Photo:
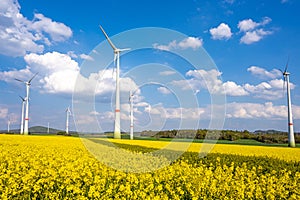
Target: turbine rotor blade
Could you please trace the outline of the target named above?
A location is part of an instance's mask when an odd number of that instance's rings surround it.
[[[29,83],[33,80],[38,73],[38,72],[34,74],[34,76],[27,82]]]
[[[110,39],[104,30],[101,25],[99,26],[104,35],[108,41],[110,45],[113,49],[115,52],[117,49],[111,41]]]
[[[19,95],[19,97],[20,97],[22,101],[26,101],[25,100],[22,96]]]
[[[25,83],[26,82],[19,79],[15,78],[15,80],[21,82]]]
[[[287,72],[289,61],[289,56],[288,58],[284,72]]]
[[[132,49],[130,48],[125,48],[123,49],[118,49],[119,52],[126,51],[128,51]]]

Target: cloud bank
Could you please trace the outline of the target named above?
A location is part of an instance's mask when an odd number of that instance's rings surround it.
[[[56,42],[61,42],[66,40],[72,36],[72,32],[71,28],[60,22],[56,22],[40,13],[34,13],[34,20],[29,20],[20,13],[21,8],[19,4],[16,0],[0,0],[0,54],[16,57],[19,56],[23,56],[27,53],[41,53],[44,51],[45,45],[49,46]]]

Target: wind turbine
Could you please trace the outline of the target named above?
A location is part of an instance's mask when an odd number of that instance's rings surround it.
[[[127,50],[131,50],[129,48],[123,49],[119,49],[113,44],[108,36],[102,27],[101,25],[100,28],[114,52],[114,62],[116,69],[116,86],[115,105],[115,115],[114,134],[114,138],[117,139],[121,139],[120,124],[120,91],[119,78],[120,60],[120,53]]]
[[[28,129],[29,113],[29,91],[31,83],[31,82],[38,73],[34,74],[32,78],[27,81],[23,81],[19,79],[14,79],[25,84],[26,86],[26,95],[25,99],[26,103],[25,120],[24,127],[24,135],[28,135]]]
[[[21,135],[24,134],[24,111],[25,103],[26,101],[23,97],[19,96],[21,98],[22,102],[21,118],[21,122],[20,133]]]
[[[287,91],[287,95],[288,113],[288,146],[291,147],[295,147],[294,130],[293,125],[292,108],[291,104],[290,89],[289,77],[290,73],[288,71],[287,73],[288,65],[288,61],[287,63],[284,71],[281,70],[282,73],[284,77],[284,83],[286,80],[287,84],[287,88],[286,86]]]
[[[8,119],[7,124],[7,133],[11,132],[10,131],[10,122],[11,124],[10,119]]]
[[[134,122],[133,124],[133,94],[131,90],[130,93],[129,99],[130,103],[130,139],[133,140]]]
[[[68,136],[69,133],[69,116],[71,113],[69,106],[66,110],[66,131],[65,131]]]

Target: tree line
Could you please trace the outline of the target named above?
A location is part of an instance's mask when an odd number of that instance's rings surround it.
[[[215,139],[233,141],[241,139],[252,139],[264,143],[288,143],[288,135],[286,132],[276,131],[275,130],[261,131],[259,130],[254,132],[250,132],[247,130],[240,131],[238,130],[210,130],[206,129],[190,130],[178,130],[172,129],[174,130],[151,131],[142,131],[141,136],[153,137],[158,139],[161,138],[172,138],[195,139],[210,139],[214,140]],[[300,144],[300,134],[295,132],[295,142]]]

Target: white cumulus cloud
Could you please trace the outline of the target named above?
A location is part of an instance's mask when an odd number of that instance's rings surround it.
[[[90,61],[94,61],[94,60],[91,56],[84,54],[80,54],[80,58],[82,58],[82,59]]]
[[[203,42],[203,40],[195,37],[189,37],[187,38],[186,38],[178,43],[178,46],[183,49],[191,48],[195,50],[196,49],[197,49],[202,46]]]
[[[31,77],[33,76],[33,74],[30,70],[28,66],[27,68],[26,68],[19,70],[14,69],[10,71],[6,71],[0,72],[0,80],[11,83],[16,83],[15,78],[17,79],[26,81],[27,80]]]
[[[44,51],[44,45],[50,45],[54,42],[60,42],[66,40],[72,36],[72,30],[67,26],[60,22],[56,22],[46,17],[42,14],[36,13],[33,20],[29,20],[20,13],[21,8],[20,4],[14,0],[0,0],[0,54],[17,57],[18,56],[22,56],[29,52],[40,53]]]
[[[161,76],[167,76],[172,75],[177,73],[174,71],[168,70],[170,71],[163,71],[159,73]]]
[[[244,84],[244,86],[245,90],[252,94],[252,96],[256,97],[257,98],[261,98],[269,100],[273,100],[281,98],[285,96],[284,94],[286,85],[286,83],[284,83],[283,79],[279,78],[283,75],[280,71],[276,69],[271,69],[273,70],[269,71],[263,68],[255,66],[252,66],[247,69],[252,75],[259,77],[259,78],[264,80],[268,80],[269,81],[262,82],[256,85],[253,85],[248,83]],[[295,86],[291,81],[290,83],[290,88],[294,90]]]
[[[246,32],[252,30],[258,26],[259,26],[259,23],[255,22],[251,19],[245,19],[247,20],[243,20],[238,23],[238,27],[240,30],[241,31]]]
[[[267,81],[261,82],[257,84],[252,84],[248,83],[238,84],[233,81],[228,81],[222,82],[221,77],[222,73],[216,69],[208,70],[191,70],[186,73],[186,80],[174,81],[171,83],[175,86],[179,87],[183,90],[191,90],[198,92],[202,90],[208,90],[212,94],[225,94],[229,96],[250,96],[255,98],[259,98],[268,100],[272,100],[279,99],[284,97],[284,92],[283,87],[287,84],[281,79],[275,78],[281,76],[280,71],[274,69],[270,72],[262,68],[253,66],[247,69],[256,76],[262,76],[266,79],[270,79]],[[295,84],[290,81],[290,88],[293,89],[295,88]]]
[[[157,88],[158,92],[159,92],[163,94],[171,94],[171,92],[168,88],[164,87],[159,87]]]
[[[268,78],[273,79],[278,78],[282,76],[282,72],[281,74],[280,70],[276,69],[272,69],[271,71],[267,71],[266,69],[256,66],[252,66],[247,69],[247,71],[248,71],[253,75],[254,75],[262,79],[270,79]]]
[[[261,22],[256,22],[251,19],[247,19],[243,20],[238,23],[238,27],[240,30],[244,35],[241,37],[240,42],[241,43],[247,44],[251,44],[259,41],[268,35],[273,34],[273,32],[271,31],[265,30],[262,28],[259,27],[263,27],[271,22],[271,18],[267,17],[264,17]]]
[[[215,94],[225,94],[231,96],[244,96],[249,94],[243,87],[239,85],[232,81],[222,82],[221,77],[221,72],[217,70],[214,69],[206,71],[207,70],[192,70],[187,72],[186,75],[192,78],[188,80],[188,81],[194,90],[196,91],[200,89],[207,89],[210,93]]]
[[[64,24],[60,22],[56,22],[49,18],[44,16],[43,14],[37,13],[35,14],[34,15],[34,19],[31,25],[32,30],[37,32],[41,34],[43,33],[49,35],[52,40],[57,42],[59,41],[63,41],[67,39],[72,36],[72,31],[69,27]],[[44,37],[46,36],[42,35],[40,36]]]
[[[238,103],[234,102],[226,105],[226,109],[227,115],[228,118],[232,118],[261,119],[283,119],[287,117],[287,107],[284,105],[279,105],[275,106],[272,102],[267,102],[263,104],[255,103]]]
[[[68,55],[72,58],[78,58],[77,53],[76,55],[74,51],[70,51],[66,53],[68,54],[66,55]]]
[[[284,81],[281,79],[275,79],[267,82],[262,82],[256,85],[252,85],[248,83],[245,84],[244,87],[247,92],[251,93],[253,97],[265,99],[269,100],[273,100],[278,99],[284,97],[284,92],[285,88],[283,88],[284,86]],[[294,90],[295,86],[293,83],[290,83],[290,88]]]
[[[165,107],[162,105],[158,105],[154,107],[149,107],[145,110],[148,112],[153,115],[158,115],[163,119],[188,119],[195,120],[199,119],[201,114],[205,113],[204,109],[202,108],[181,108],[183,107],[175,108],[171,108]]]
[[[262,29],[257,29],[259,30],[249,31],[251,32],[246,32],[244,36],[240,39],[240,42],[246,44],[251,44],[255,42],[257,42],[264,38],[264,36],[272,34],[274,32],[268,31],[266,31]]]
[[[0,119],[5,119],[7,117],[8,113],[8,109],[6,108],[4,108],[0,107]]]
[[[176,49],[184,49],[193,48],[191,49],[195,50],[199,48],[203,45],[203,40],[200,38],[192,37],[188,37],[178,42],[175,40],[166,45],[158,44],[157,43],[153,44],[153,48],[160,49],[160,50],[164,50],[168,51]]]
[[[106,69],[91,73],[86,77],[80,74],[80,70],[77,62],[71,58],[68,54],[64,54],[57,52],[49,52],[45,54],[39,54],[33,53],[27,54],[24,58],[27,65],[25,69],[15,70],[0,72],[0,80],[7,82],[11,82],[18,83],[13,79],[16,78],[26,80],[30,79],[34,74],[38,72],[33,84],[36,89],[43,93],[62,94],[72,94],[75,89],[76,94],[81,94],[85,96],[90,95],[101,95],[107,99],[111,99],[111,95],[115,89],[115,77],[113,69]],[[139,95],[140,92],[135,82],[130,77],[120,77],[120,91],[128,93],[132,90],[136,91],[135,94],[137,101],[142,99]]]
[[[229,119],[257,119],[280,120],[285,120],[287,117],[287,105],[274,105],[272,102],[268,101],[264,103],[234,102],[228,103],[224,105],[209,105],[205,107],[187,108],[181,108],[183,107],[176,108],[172,108],[166,107],[161,104],[154,107],[149,106],[144,111],[148,112],[153,115],[159,116],[160,118],[171,119],[188,119],[192,120],[205,119],[210,119],[212,115],[217,118],[225,116],[223,114],[219,115],[211,112],[212,108],[216,111],[222,110],[221,107],[226,106],[226,113],[225,117]],[[292,106],[294,119],[300,119],[300,106],[294,105]]]
[[[26,55],[24,58],[31,70],[35,72],[39,72],[40,78],[39,82],[41,83],[42,91],[48,93],[72,93],[74,88],[75,82],[79,71],[79,67],[77,62],[73,60],[70,56],[56,52],[49,52],[45,54],[40,55],[33,53]]]
[[[218,27],[214,28],[211,28],[209,31],[212,37],[212,39],[217,40],[227,40],[231,38],[232,34],[230,27],[226,24],[225,23],[221,23]]]
[[[223,88],[224,86],[225,94],[232,96],[245,96],[250,94],[245,90],[243,86],[239,85],[232,81],[227,81],[222,84]]]
[[[99,95],[105,98],[111,99],[111,95],[115,90],[115,76],[113,73],[113,69],[103,69],[105,70],[101,70],[97,73],[92,73],[87,77],[83,77],[80,73],[77,77],[76,81],[76,85],[73,85],[73,88],[75,88],[75,92],[79,94],[80,93],[85,95],[89,94],[90,95]],[[127,93],[129,95],[130,90],[136,90],[138,91],[134,94],[139,94],[138,87],[136,84],[131,78],[127,77],[124,77],[120,78],[120,91],[123,92]]]

